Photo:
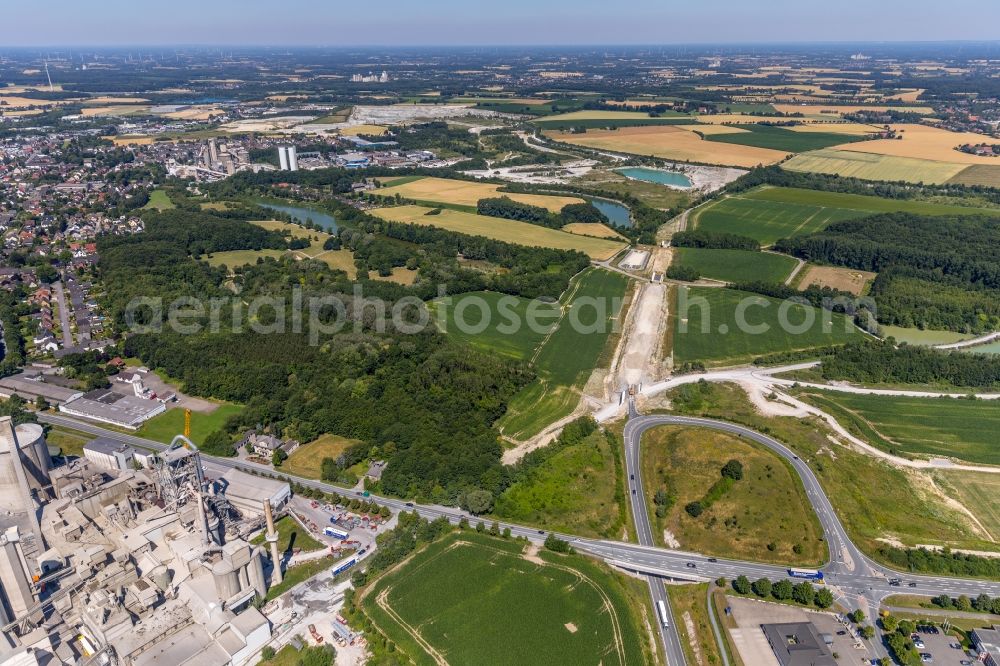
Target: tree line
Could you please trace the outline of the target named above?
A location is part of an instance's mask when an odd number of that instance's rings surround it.
[[[831,380],[847,380],[865,384],[890,383],[917,384],[945,384],[956,387],[993,388],[1000,385],[1000,359],[994,355],[941,351],[926,347],[909,345],[896,345],[893,340],[856,342],[848,344],[837,348],[823,358],[821,369],[824,378]]]

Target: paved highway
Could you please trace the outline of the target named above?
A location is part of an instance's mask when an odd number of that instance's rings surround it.
[[[711,428],[750,439],[782,455],[799,474],[822,525],[830,550],[830,562],[823,569],[827,582],[836,592],[839,601],[849,607],[867,607],[866,614],[873,617],[885,596],[901,593],[935,596],[940,594],[977,596],[980,592],[1000,597],[1000,582],[963,579],[940,576],[919,576],[895,571],[872,561],[861,553],[850,540],[808,464],[781,443],[765,435],[736,424],[704,418],[661,415],[639,416],[630,407],[630,419],[625,427],[626,470],[629,475],[629,494],[640,540],[653,544],[639,468],[639,446],[641,435],[650,428],[662,425],[682,425]],[[719,577],[734,578],[743,574],[752,580],[765,576],[775,581],[787,577],[787,568],[779,566],[709,557],[700,554],[618,541],[590,539],[556,533],[558,537],[569,541],[578,550],[604,559],[621,568],[650,576],[697,580],[713,580]],[[106,429],[96,425],[53,413],[38,413],[40,421],[119,441],[143,449],[161,450],[166,447],[158,442]],[[414,504],[407,501],[373,495],[372,499],[395,510],[414,511],[429,519],[445,517],[455,524],[464,517],[474,522],[479,519],[457,508]],[[229,458],[218,458],[202,454],[207,476],[218,477],[230,468],[255,469],[274,473],[270,467]],[[661,631],[670,665],[685,663],[676,631],[676,622],[671,621],[671,631]],[[343,487],[278,473],[290,481],[331,493],[348,493]],[[541,541],[548,532],[521,525],[501,523],[501,528],[509,527],[513,535]],[[661,581],[649,586],[654,598],[664,599]],[[902,578],[902,587],[889,587],[889,578]],[[637,483],[635,496],[630,490]],[[880,643],[875,649],[882,652]]]

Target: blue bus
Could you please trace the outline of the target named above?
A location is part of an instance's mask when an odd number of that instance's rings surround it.
[[[339,565],[332,571],[333,575],[335,576],[347,570],[353,566],[357,563],[357,557],[352,557]]]
[[[798,578],[821,581],[825,578],[821,571],[813,569],[790,568],[787,570],[789,577]]]
[[[345,540],[349,538],[349,533],[345,531],[338,528],[332,527],[325,527],[323,533],[327,536],[337,538],[341,540]]]

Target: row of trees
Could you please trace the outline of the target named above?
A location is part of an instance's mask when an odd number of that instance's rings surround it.
[[[794,584],[786,578],[773,582],[765,577],[752,582],[745,576],[741,575],[732,581],[732,589],[740,595],[748,595],[752,593],[761,598],[772,598],[779,601],[786,601],[790,600],[803,605],[810,606],[814,605],[819,608],[824,609],[829,608],[833,603],[833,593],[826,587],[821,587],[817,589],[807,581]]]
[[[831,380],[849,380],[865,384],[888,383],[923,384],[945,384],[956,387],[992,388],[1000,384],[1000,359],[992,355],[978,355],[961,352],[945,352],[926,347],[906,345],[897,346],[892,339],[884,341],[856,342],[835,349],[823,359],[821,370],[825,378]]]
[[[760,251],[760,243],[756,240],[748,237],[730,233],[705,231],[705,230],[696,229],[678,232],[671,237],[671,245],[678,247],[709,248],[718,249],[736,249],[754,251]]]
[[[877,558],[900,570],[921,573],[938,573],[961,577],[972,577],[994,579],[1000,578],[1000,560],[970,554],[953,552],[948,549],[930,551],[926,548],[906,549],[883,545],[876,549]]]

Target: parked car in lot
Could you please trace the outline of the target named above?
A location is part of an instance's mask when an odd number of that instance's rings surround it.
[[[933,656],[929,653],[921,653],[920,656],[921,661],[925,663],[933,663]]]

